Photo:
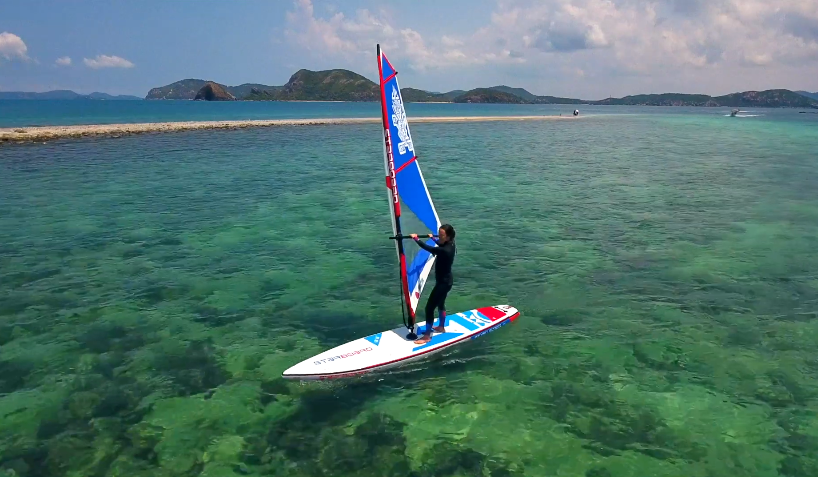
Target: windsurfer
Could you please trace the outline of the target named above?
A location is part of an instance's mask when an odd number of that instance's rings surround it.
[[[428,299],[425,309],[427,326],[424,335],[414,342],[418,344],[424,344],[430,341],[433,330],[440,333],[445,333],[445,300],[453,284],[452,266],[456,252],[455,231],[451,225],[445,224],[439,228],[438,235],[439,239],[435,241],[430,233],[428,237],[433,239],[437,246],[433,247],[419,240],[416,233],[409,236],[421,247],[437,257],[435,267],[435,285]],[[440,320],[439,326],[434,327],[434,311],[437,307]]]

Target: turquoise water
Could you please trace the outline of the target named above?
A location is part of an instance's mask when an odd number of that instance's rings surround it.
[[[447,304],[451,312],[507,302],[523,312],[515,323],[427,363],[376,377],[332,383],[282,382],[282,370],[327,348],[401,323],[394,251],[384,189],[380,132],[376,124],[188,132],[173,134],[0,146],[0,417],[0,476],[211,476],[240,475],[313,476],[789,476],[818,476],[818,168],[816,123],[793,111],[771,111],[754,118],[726,118],[711,110],[667,112],[645,107],[644,114],[599,115],[576,121],[418,124],[411,128],[424,173],[442,219],[456,226],[459,249],[454,290]]]
[[[359,117],[376,117],[380,114],[379,103],[308,103],[274,102],[130,101],[36,100],[0,100],[0,127],[25,127],[53,125],[140,123],[149,122],[273,119]],[[713,116],[723,116],[730,113],[730,108],[693,108],[557,105],[458,104],[420,103],[408,103],[406,107],[409,117],[428,116],[531,115],[571,115],[574,109],[580,109],[581,114],[641,114]],[[777,119],[786,118],[790,120],[815,120],[816,114],[792,115],[798,111],[763,108],[749,108],[750,114],[756,114]]]

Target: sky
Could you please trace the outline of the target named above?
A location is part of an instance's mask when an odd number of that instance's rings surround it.
[[[42,91],[67,88],[85,94],[95,91],[145,96],[149,89],[189,77],[231,85],[250,83],[283,85],[296,70],[350,69],[373,80],[377,78],[376,44],[380,43],[399,73],[400,85],[440,92],[504,84],[528,89],[534,94],[593,99],[644,93],[680,92],[717,95],[740,91],[779,88],[818,91],[818,0],[343,0],[260,0],[187,2],[160,0],[119,1],[3,0],[0,4],[0,91]]]

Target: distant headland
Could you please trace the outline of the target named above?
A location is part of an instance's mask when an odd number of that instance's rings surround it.
[[[468,90],[455,90],[444,93],[431,92],[407,87],[400,89],[405,102],[529,104],[620,105],[726,107],[779,107],[818,108],[818,93],[796,92],[784,89],[739,92],[717,97],[701,94],[666,93],[662,94],[644,94],[598,100],[591,100],[535,95],[524,89],[502,85]],[[186,79],[164,86],[151,89],[146,96],[146,100],[184,100],[205,99],[227,101],[237,100],[252,101],[379,101],[379,89],[376,83],[357,73],[343,69],[316,71],[301,69],[291,76],[286,85],[276,86],[249,83],[236,86],[230,86],[199,79]],[[212,94],[216,90],[221,94]]]
[[[738,92],[721,96],[675,93],[630,95],[620,98],[609,98],[598,100],[589,100],[533,94],[525,89],[501,85],[467,90],[454,90],[444,93],[427,91],[409,87],[401,88],[404,102],[527,104],[659,106],[728,107],[818,108],[818,92],[794,91],[783,89]],[[357,73],[343,69],[316,71],[301,69],[292,75],[285,85],[275,86],[253,83],[230,86],[204,79],[185,79],[163,86],[150,89],[144,99],[149,100],[258,101],[321,101],[374,102],[379,101],[379,89],[376,83]],[[142,98],[126,95],[113,95],[95,92],[85,96],[66,89],[39,93],[29,92],[0,92],[0,99],[74,99],[97,100],[141,100]]]
[[[54,90],[45,92],[22,92],[18,91],[12,92],[6,92],[0,91],[0,100],[94,100],[143,100],[139,97],[130,95],[111,95],[106,93],[94,92],[86,95],[77,93],[70,90]]]

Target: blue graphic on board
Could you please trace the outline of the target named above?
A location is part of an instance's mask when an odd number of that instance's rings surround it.
[[[462,333],[445,332],[437,335],[433,335],[432,339],[427,343],[413,348],[413,352],[436,345],[450,340],[458,337],[462,335]]]
[[[364,338],[376,346],[380,345],[379,344],[381,339],[382,333],[378,333]]]
[[[470,331],[474,331],[492,324],[491,320],[486,317],[482,314],[475,310],[469,311],[448,316],[447,319],[462,326]]]

